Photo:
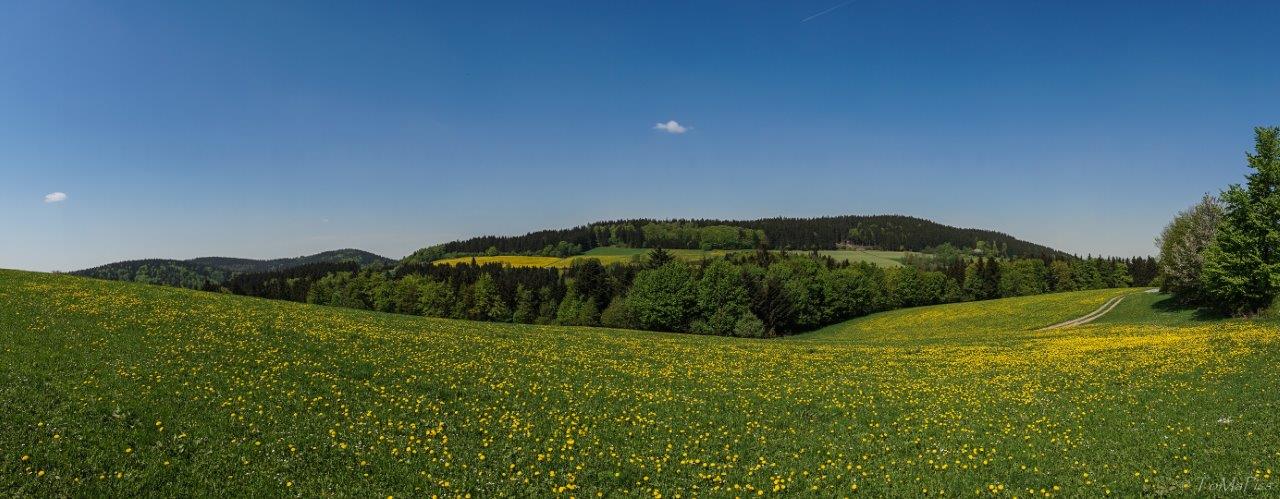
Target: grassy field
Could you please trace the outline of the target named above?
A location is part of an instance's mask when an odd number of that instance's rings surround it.
[[[1109,313],[1094,322],[1101,324],[1156,324],[1168,326],[1189,326],[1211,324],[1222,319],[1204,311],[1199,311],[1178,307],[1168,294],[1142,293],[1128,296]]]
[[[1039,332],[1035,328],[1088,312],[1113,292],[1084,292],[905,310],[867,317],[790,340],[752,340],[588,328],[509,325],[399,316],[57,275],[0,270],[0,489],[10,496],[127,495],[597,496],[906,495],[1092,496],[1179,493],[1213,496],[1216,484],[1234,481],[1276,493],[1274,472],[1280,459],[1280,330],[1274,322],[1220,321],[1165,325],[1162,318],[1144,323],[1142,307],[1123,312],[1127,322]]]
[[[504,255],[496,256],[475,256],[475,261],[480,264],[496,262],[519,267],[546,267],[567,268],[576,261],[590,258],[599,260],[603,264],[636,262],[651,250],[643,248],[599,247],[576,256],[564,258],[550,257]],[[830,256],[838,261],[865,262],[873,263],[887,268],[902,266],[901,259],[908,253],[904,252],[869,250],[822,250],[820,254]],[[688,261],[694,261],[706,258],[722,257],[732,252],[745,250],[712,250],[674,249],[669,251],[674,257]],[[458,257],[434,261],[434,263],[452,265],[470,263],[473,257]]]
[[[1012,299],[948,304],[929,307],[901,309],[877,314],[829,326],[814,332],[787,338],[798,341],[855,341],[867,344],[930,344],[1017,343],[1026,339],[1026,333],[1064,320],[1086,315],[1114,296],[1125,295],[1131,298],[1142,289],[1108,289],[1056,294],[1048,294]]]
[[[824,256],[829,256],[838,261],[847,261],[855,263],[864,262],[872,263],[887,268],[903,266],[901,261],[907,254],[907,252],[895,251],[867,250],[820,250],[819,253]]]

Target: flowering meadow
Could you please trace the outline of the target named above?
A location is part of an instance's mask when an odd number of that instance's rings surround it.
[[[1138,290],[1098,290],[909,309],[877,314],[788,339],[762,340],[587,328],[470,322],[368,312],[58,275],[0,270],[0,489],[5,495],[44,496],[158,495],[450,497],[535,496],[593,497],[908,496],[1092,497],[1149,494],[1219,495],[1242,490],[1280,494],[1280,324],[1265,321],[1213,320],[1168,324],[1120,320],[1052,331],[1037,328],[1087,313],[1113,296]]]

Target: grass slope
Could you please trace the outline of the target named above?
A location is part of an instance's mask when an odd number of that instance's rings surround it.
[[[780,493],[828,496],[969,494],[1098,496],[1189,491],[1206,495],[1204,481],[1245,480],[1271,485],[1280,451],[1278,396],[1280,339],[1275,325],[1231,320],[1186,327],[1102,324],[1031,334],[1027,328],[1069,317],[1017,319],[1028,303],[1074,314],[1103,296],[1067,294],[990,303],[1002,319],[989,324],[935,306],[896,312],[912,328],[889,330],[872,343],[853,335],[821,341],[752,340],[584,328],[507,325],[398,316],[57,275],[0,271],[0,489],[12,495],[263,495],[496,496],[596,495],[735,496]],[[968,330],[960,340],[937,341],[910,331]]]
[[[1180,326],[1212,323],[1221,319],[1208,311],[1201,311],[1178,306],[1169,294],[1149,293],[1142,293],[1129,296],[1108,314],[1095,321],[1100,324],[1154,324],[1170,326]]]
[[[1018,341],[1028,332],[1065,320],[1083,316],[1095,310],[1112,297],[1137,293],[1141,288],[1108,289],[1037,295],[1033,296],[902,309],[867,316],[828,326],[817,331],[789,338],[793,340],[850,341],[883,344],[919,343],[994,342]]]

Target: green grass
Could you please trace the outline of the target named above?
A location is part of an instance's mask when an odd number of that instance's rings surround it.
[[[1066,319],[1104,297],[1103,293],[1050,295],[971,305],[976,308],[926,307],[875,316],[805,340],[754,340],[590,328],[508,325],[399,316],[57,275],[0,270],[0,490],[14,496],[432,496],[655,496],[850,495],[889,496],[985,494],[1095,496],[1177,493],[1218,496],[1201,481],[1248,480],[1275,488],[1274,470],[1280,455],[1280,334],[1273,324],[1234,320],[1171,327],[1155,324],[1098,324],[1044,333],[1030,328]]]
[[[1180,306],[1176,304],[1170,295],[1157,293],[1139,293],[1128,296],[1109,313],[1094,322],[1101,324],[1153,324],[1169,326],[1191,325],[1216,321],[1221,319],[1208,312]]]
[[[886,268],[899,267],[903,266],[902,259],[909,253],[898,251],[864,250],[820,250],[819,254],[832,257],[838,261],[849,261],[854,263],[863,262],[872,263]]]
[[[1133,294],[1141,289],[1108,289],[1061,293],[903,309],[876,314],[825,327],[819,330],[789,338],[798,341],[855,341],[863,343],[888,344],[916,343],[929,344],[1020,341],[1029,332],[1092,312],[1112,297]]]

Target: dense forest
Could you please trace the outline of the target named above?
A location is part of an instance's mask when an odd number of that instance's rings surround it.
[[[1026,257],[1052,256],[1063,257],[1064,253],[1048,247],[1020,240],[1000,232],[952,227],[919,218],[895,215],[859,216],[848,215],[816,218],[772,218],[742,221],[701,219],[664,221],[644,219],[599,222],[567,229],[538,231],[519,236],[484,236],[423,248],[405,259],[405,263],[419,263],[452,256],[493,252],[504,254],[543,254],[561,244],[586,250],[606,246],[622,246],[639,248],[696,249],[712,249],[753,248],[763,243],[779,249],[796,250],[831,249],[850,246],[888,250],[922,251],[926,248],[948,244],[958,248],[974,248],[981,240],[995,256]]]
[[[341,249],[300,257],[265,260],[219,257],[204,257],[187,260],[153,259],[124,261],[72,272],[72,274],[104,279],[131,281],[199,289],[222,284],[240,274],[274,272],[319,263],[353,262],[358,266],[389,265],[396,261],[366,251],[354,249]]]
[[[394,264],[394,260],[367,251],[356,249],[338,249],[307,256],[262,260],[222,257],[206,257],[196,258],[188,261],[208,265],[237,272],[267,272],[286,269],[315,263],[354,262],[361,266],[367,266],[377,264],[389,265]]]
[[[943,253],[909,261],[903,268],[882,268],[867,263],[853,264],[807,252],[780,253],[765,251],[736,253],[728,257],[692,262],[679,261],[662,249],[654,249],[639,265],[619,264],[603,265],[595,259],[584,259],[565,270],[505,266],[497,263],[452,265],[406,264],[394,268],[334,269],[315,266],[237,277],[229,286],[208,288],[256,296],[379,311],[462,319],[543,324],[590,325],[707,334],[764,337],[798,333],[870,313],[895,308],[1065,291],[1149,284],[1154,275],[1155,261],[1149,258],[1123,259],[1045,257],[1012,259],[975,258],[956,253]]]
[[[211,284],[220,284],[233,276],[235,272],[210,265],[188,261],[161,259],[147,259],[119,262],[73,272],[71,274],[103,279],[129,281],[199,289]]]

